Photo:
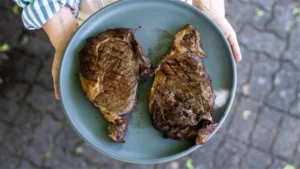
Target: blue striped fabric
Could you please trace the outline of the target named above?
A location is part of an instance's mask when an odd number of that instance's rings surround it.
[[[41,28],[52,16],[62,8],[65,6],[67,6],[71,8],[73,13],[75,16],[78,14],[78,10],[79,0],[13,0],[16,4],[23,8],[22,17],[23,22],[26,28],[32,30]]]

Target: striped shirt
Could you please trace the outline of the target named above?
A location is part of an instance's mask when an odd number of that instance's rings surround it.
[[[27,29],[32,30],[38,29],[42,27],[53,15],[65,6],[69,6],[72,11],[72,13],[76,16],[78,12],[78,10],[79,0],[12,0],[18,5],[23,8],[22,15],[22,19],[24,24]]]
[[[69,6],[76,18],[78,14],[79,4],[80,1],[81,1],[87,4],[94,6],[95,1],[99,1],[102,5],[102,7],[107,5],[116,0],[13,0],[18,5],[23,8],[22,15],[22,19],[24,24],[27,29],[32,30],[39,29],[57,12],[65,6]],[[192,4],[192,0],[181,0],[191,4]]]

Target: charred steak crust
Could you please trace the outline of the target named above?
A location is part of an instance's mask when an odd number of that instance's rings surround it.
[[[164,137],[180,140],[187,138],[196,138],[196,144],[205,144],[210,134],[217,126],[217,124],[213,122],[212,117],[215,95],[212,88],[210,79],[206,72],[205,66],[201,58],[206,57],[201,44],[200,34],[192,25],[185,25],[175,36],[172,48],[170,50],[157,67],[155,73],[155,79],[150,92],[149,99],[149,108],[152,119],[153,126],[158,130],[164,132]]]
[[[82,88],[90,102],[100,109],[106,120],[112,123],[108,128],[110,137],[113,141],[124,142],[124,137],[127,129],[128,121],[127,117],[122,117],[120,116],[128,113],[134,110],[137,102],[136,92],[140,75],[143,76],[148,76],[153,74],[153,69],[150,62],[143,54],[140,46],[133,34],[131,29],[123,28],[119,28],[115,29],[110,29],[86,40],[86,44],[83,49],[80,50],[80,73],[79,75]]]

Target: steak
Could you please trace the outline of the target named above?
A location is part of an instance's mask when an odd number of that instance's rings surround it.
[[[82,88],[89,101],[99,108],[106,120],[111,123],[108,128],[109,136],[113,141],[120,142],[125,142],[124,137],[125,136],[128,124],[128,120],[126,116],[122,116],[134,110],[137,102],[137,98],[136,94],[140,75],[145,76],[151,75],[153,71],[152,65],[148,59],[144,57],[139,43],[137,42],[131,29],[123,28],[119,28],[115,29],[110,29],[96,36],[87,39],[86,44],[83,49],[80,50],[80,71],[79,76]]]
[[[200,145],[205,144],[212,131],[217,127],[217,124],[213,122],[212,117],[215,95],[212,88],[210,79],[206,72],[205,66],[201,58],[206,57],[201,44],[200,34],[192,25],[185,25],[175,36],[171,49],[160,62],[155,71],[155,78],[149,96],[149,108],[153,126],[158,130],[164,133],[164,138],[172,138],[177,140],[181,140],[187,138],[195,138],[196,144]]]

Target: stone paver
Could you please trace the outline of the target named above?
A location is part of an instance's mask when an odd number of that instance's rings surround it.
[[[271,93],[268,99],[268,104],[279,109],[283,110],[288,111],[289,107],[294,100],[295,98],[295,88],[291,88],[293,87],[284,89],[279,89],[275,90],[272,94]]]
[[[300,100],[299,99],[292,105],[291,110],[291,114],[293,114],[300,117]]]
[[[294,22],[294,17],[292,13],[293,12],[285,12],[288,11],[293,11],[293,9],[297,7],[297,3],[294,1],[288,0],[286,1],[278,1],[280,2],[276,4],[274,12],[274,19],[266,26],[267,30],[273,31],[282,38],[286,38],[288,34],[288,33],[292,26]]]
[[[300,168],[300,136],[298,140],[298,145],[296,149],[296,155],[294,161]]]
[[[15,125],[9,130],[8,130],[6,135],[5,136],[3,135],[4,142],[3,144],[7,149],[9,151],[13,154],[20,156],[22,156],[25,151],[27,150],[27,146],[28,142],[32,139],[34,126],[38,125],[38,123],[42,116],[32,111],[28,106],[24,106],[20,111],[14,122],[15,122]]]
[[[255,127],[251,141],[252,145],[255,147],[257,147],[266,151],[268,151],[271,147],[272,142],[278,131],[279,122],[282,115],[280,113],[275,110],[269,109],[271,108],[264,107],[262,111]]]
[[[20,163],[19,169],[30,169],[34,167],[28,162],[29,161],[24,160],[22,160],[21,165]]]
[[[266,56],[262,54],[258,56],[258,60],[257,61],[253,66],[250,83],[249,84],[249,93],[250,97],[256,100],[261,102],[264,101],[264,97],[271,91],[272,87],[272,76],[279,67],[279,62],[270,59]]]
[[[290,45],[287,51],[284,55],[284,58],[289,60],[300,69],[300,58],[298,57],[294,57],[297,56],[300,52],[300,47],[299,49],[300,43],[299,38],[296,38],[300,36],[300,28],[299,26],[296,30],[291,33],[290,41]]]
[[[19,106],[14,102],[13,101],[2,98],[0,98],[0,104],[1,102],[0,107],[1,112],[0,115],[0,119],[8,122],[12,122],[17,114],[18,110],[19,110]]]
[[[55,116],[55,118],[60,119],[60,120],[64,118],[64,114],[62,111],[62,110],[61,106],[59,102],[55,100],[55,98],[54,94],[52,90],[47,90],[43,88],[43,87],[39,85],[35,85],[32,90],[32,91],[29,95],[27,101],[29,104],[33,106],[33,108],[39,111],[44,112],[50,112],[54,114]],[[43,93],[43,95],[39,94],[42,93]],[[50,103],[49,100],[52,100]],[[50,76],[49,78],[51,78]]]
[[[279,58],[281,54],[284,50],[286,45],[285,41],[283,41],[275,36],[274,34],[266,32],[262,32],[257,30],[251,26],[247,25],[243,30],[240,35],[239,37],[240,43],[241,43],[248,47],[249,50],[253,51],[264,52],[274,58]]]
[[[155,169],[155,165],[151,165],[147,164],[146,165],[136,164],[128,164],[126,165],[125,165],[124,169]]]
[[[52,73],[52,71],[51,73],[53,59],[51,56],[50,58],[44,61],[43,63],[44,67],[42,69],[39,73],[37,78],[37,82],[41,83],[44,87],[48,89],[53,90],[53,81],[52,76],[48,76],[53,74]]]
[[[60,123],[53,120],[51,116],[47,115],[44,115],[43,120],[42,120],[40,125],[36,129],[32,139],[32,142],[28,144],[27,149],[27,150],[24,154],[24,156],[28,158],[36,164],[41,165],[44,158],[46,158],[48,152],[51,152],[54,143],[55,135],[60,129]]]
[[[12,54],[13,56],[11,60],[14,67],[14,69],[12,70],[15,74],[15,78],[17,78],[17,79],[29,82],[33,82],[34,79],[38,70],[40,63],[41,62],[37,56],[30,56],[26,55],[22,52],[16,51],[12,51]]]
[[[247,85],[246,82],[248,81],[250,73],[250,69],[256,61],[256,54],[255,52],[251,52],[246,49],[246,48],[242,46],[241,48],[241,52],[243,57],[243,60],[238,64],[237,65],[237,76],[238,80],[237,85],[237,91],[238,93],[242,92],[243,85]]]
[[[216,164],[215,168],[221,169],[228,169],[239,168],[239,162],[246,152],[246,146],[242,144],[241,143],[231,139],[226,139],[226,140],[222,147],[220,148],[219,149],[217,154],[215,158]]]
[[[187,169],[186,162],[191,159],[194,169],[282,169],[289,164],[296,169],[300,168],[300,59],[299,54],[300,38],[300,14],[293,15],[292,11],[296,8],[300,8],[300,0],[227,0],[226,5],[227,19],[232,23],[233,28],[237,31],[243,57],[243,61],[237,64],[237,96],[227,119],[221,128],[208,143],[189,155],[170,162],[152,165],[143,165],[131,164],[112,159],[89,146],[78,136],[66,119],[59,102],[54,99],[51,70],[54,51],[44,31],[29,31],[24,29],[21,19],[21,7],[18,14],[11,12],[14,5],[10,0],[0,2],[0,45],[7,43],[10,47],[9,51],[0,54],[0,169],[89,169]]]
[[[238,106],[236,114],[228,131],[228,134],[233,137],[243,142],[248,143],[251,130],[253,128],[255,119],[258,113],[258,107],[259,103],[251,100],[249,99],[242,99]],[[244,116],[245,112],[249,112],[248,116],[245,118]]]
[[[268,11],[271,11],[272,7],[272,5],[277,1],[275,0],[240,0],[243,2],[248,2],[248,3],[250,2],[256,4],[256,5],[261,7]]]
[[[21,82],[14,83],[10,82],[8,83],[6,83],[3,89],[3,95],[7,97],[9,99],[13,101],[21,101],[24,97],[29,88],[29,85],[25,83]]]
[[[239,32],[241,29],[243,25],[250,24],[250,23],[258,29],[262,30],[264,29],[264,25],[271,19],[271,14],[268,12],[263,12],[265,13],[261,16],[257,16],[256,12],[257,10],[261,10],[260,7],[257,6],[252,4],[249,4],[245,6],[244,5],[241,1],[237,0],[231,0],[230,5],[227,5],[226,12],[227,12],[227,16],[229,20],[237,32]],[[241,6],[244,6],[242,9]]]
[[[5,136],[3,145],[7,148],[10,153],[20,156],[24,153],[27,147],[27,142],[28,144],[31,135],[30,131],[27,130],[16,126],[9,130],[7,135]]]
[[[18,115],[15,120],[15,125],[27,130],[31,132],[29,133],[34,133],[31,131],[33,131],[35,127],[40,125],[43,117],[41,116],[44,116],[40,113],[33,110],[32,109],[28,104],[24,105],[23,106],[20,110]]]
[[[12,156],[12,155],[5,146],[1,145],[0,146],[0,151],[1,149],[0,158],[0,168],[7,169],[15,169],[19,162],[19,159],[15,158],[17,157]]]
[[[271,165],[272,159],[270,154],[257,150],[252,148],[252,149],[249,150],[245,158],[243,159],[242,164],[242,168],[245,169],[264,169]]]
[[[228,133],[228,130],[230,127],[232,123],[233,125],[232,120],[234,119],[235,115],[237,112],[236,113],[237,106],[238,106],[240,102],[240,97],[242,96],[238,95],[237,95],[235,100],[234,100],[233,104],[231,108],[231,110],[227,117],[222,126],[219,130],[218,132],[223,132],[221,133],[226,134]]]
[[[17,46],[16,43],[17,42],[20,35],[22,34],[23,28],[24,27],[22,23],[21,18],[19,15],[14,15],[12,12],[12,5],[10,4],[8,8],[2,8],[3,2],[1,3],[0,18],[0,28],[1,32],[0,37],[0,42],[4,41],[5,39],[5,42],[11,44],[11,46]]]
[[[8,1],[3,1],[2,5],[1,3],[2,6],[0,6],[4,9],[10,9],[12,7],[12,3],[11,3]]]
[[[57,137],[55,141],[56,145],[55,144],[56,148],[58,148],[62,149],[66,152],[70,153],[74,153],[77,146],[78,145],[83,142],[82,140],[73,129],[69,123],[70,122],[66,122],[64,129],[61,132]]]
[[[292,159],[293,157],[294,150],[298,148],[298,140],[300,133],[300,120],[296,119],[293,118],[288,115],[285,115],[283,121],[282,127],[280,128],[278,132],[279,132],[274,145],[273,148],[273,152],[281,157],[288,159]]]
[[[0,122],[0,144],[4,138],[5,135],[9,128],[10,127],[5,124],[6,123]]]
[[[45,164],[45,166],[53,168],[73,169],[77,169],[88,168],[94,169],[93,168],[84,158],[76,156],[72,156],[64,151],[64,150],[59,147],[55,147],[53,152],[52,152],[50,157],[47,160]]]
[[[26,41],[27,43],[24,42],[25,41],[23,40],[23,44],[19,44],[21,45],[17,47],[17,49],[24,50],[24,52],[33,56],[38,60],[42,60],[48,56],[49,55],[54,53],[51,52],[52,47],[53,46],[49,45],[49,41],[41,36],[46,36],[45,33],[44,33],[37,36],[27,36]],[[22,39],[21,42],[19,43],[22,43]],[[24,37],[22,37],[23,39],[24,39]]]
[[[271,167],[268,168],[270,169],[283,169],[286,165],[290,165],[290,163],[289,163],[284,160],[277,158],[273,160],[273,165],[272,163]]]
[[[125,164],[122,162],[118,161],[114,159],[112,159],[107,156],[96,151],[96,150],[89,146],[85,144],[82,147],[83,150],[82,155],[86,157],[90,162],[94,163],[94,165],[97,165],[103,168],[122,168]]]
[[[297,85],[300,80],[299,71],[298,71],[289,64],[284,62],[283,66],[280,71],[276,74],[274,84],[275,82],[275,89],[269,96],[267,100],[268,104],[279,109],[285,110],[287,111],[291,105],[292,103],[296,98]]]
[[[293,66],[287,63],[284,63],[280,71],[276,74],[275,81],[275,86],[278,88],[287,88],[294,87],[296,88],[300,79],[300,77],[296,75],[298,75],[299,71],[292,67]]]
[[[186,168],[186,163],[187,159],[189,159],[191,158],[185,157],[184,157],[180,158],[180,159],[165,163],[159,164],[154,168],[156,169],[181,169]],[[196,159],[191,159],[193,166],[196,161],[194,161],[198,159]],[[201,169],[200,166],[199,169]]]
[[[219,145],[223,139],[223,135],[219,134],[221,133],[219,131],[217,134],[213,136],[211,140],[208,141],[208,143],[197,150],[193,153],[190,156],[193,162],[193,164],[195,168],[204,169],[209,168],[213,168],[214,164],[214,160],[215,150],[216,152]]]

